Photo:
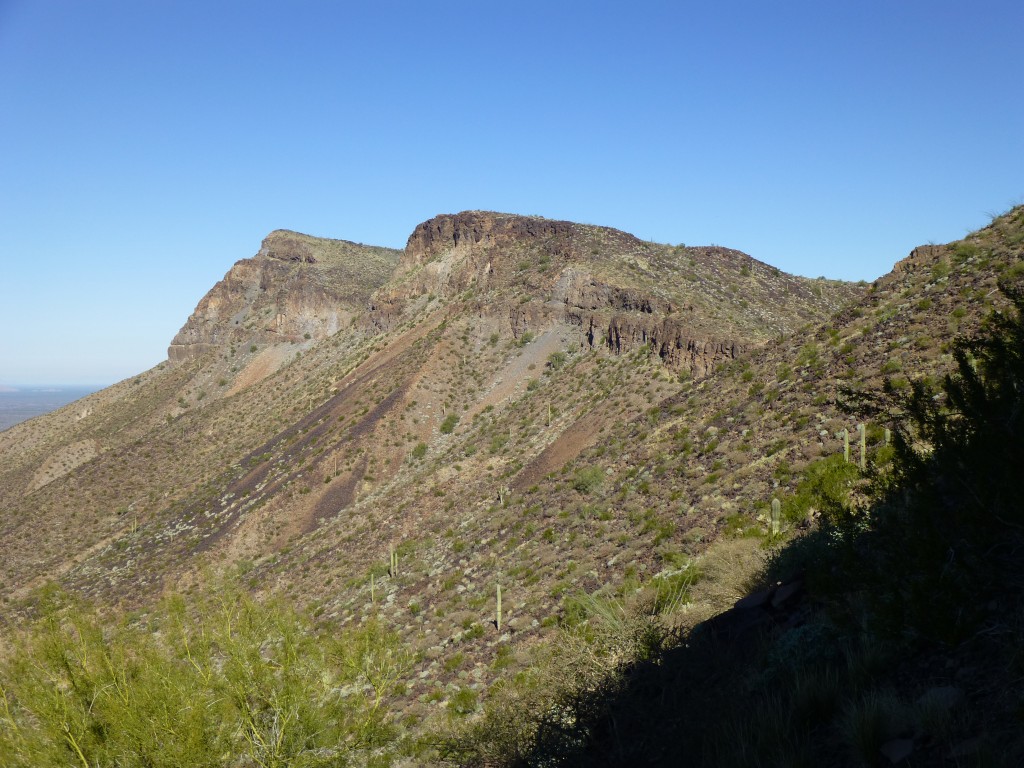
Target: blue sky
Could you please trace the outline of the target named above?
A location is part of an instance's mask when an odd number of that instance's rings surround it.
[[[417,223],[439,213],[475,208],[533,214],[613,226],[659,242],[728,245],[796,274],[871,280],[920,243],[954,240],[1024,198],[1024,105],[1020,32],[1024,27],[1024,4],[1017,2],[627,2],[287,2],[0,0],[0,338],[0,384],[51,383],[106,384],[144,370],[165,358],[167,344],[201,297],[236,260],[254,255],[263,236],[277,227],[399,248]]]

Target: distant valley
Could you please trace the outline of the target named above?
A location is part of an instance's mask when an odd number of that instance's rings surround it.
[[[98,387],[79,387],[46,386],[42,387],[0,387],[0,431],[26,420],[49,412],[97,391]]]

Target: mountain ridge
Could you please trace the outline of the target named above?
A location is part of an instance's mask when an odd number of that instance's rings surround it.
[[[199,303],[169,350],[170,368],[157,368],[92,398],[98,404],[120,392],[127,408],[112,420],[95,405],[84,405],[74,417],[67,448],[42,448],[49,469],[26,468],[17,484],[6,485],[5,503],[31,487],[33,503],[40,504],[39,494],[58,494],[64,477],[90,485],[89,472],[100,471],[95,460],[117,454],[124,465],[138,467],[138,477],[120,479],[125,488],[98,487],[90,493],[104,533],[87,536],[86,550],[123,528],[126,516],[142,519],[191,494],[224,472],[206,457],[224,455],[223,466],[246,460],[258,446],[276,444],[274,436],[291,416],[259,417],[260,409],[297,414],[317,403],[336,402],[349,415],[355,407],[341,404],[362,386],[386,387],[380,366],[360,375],[379,353],[412,367],[404,391],[425,394],[433,401],[422,425],[406,433],[406,442],[344,467],[341,488],[330,492],[346,506],[366,490],[372,460],[399,467],[408,451],[435,432],[455,395],[450,389],[441,403],[431,391],[447,374],[414,350],[416,343],[451,349],[443,328],[456,321],[475,338],[473,353],[490,355],[487,388],[507,399],[525,392],[527,367],[548,364],[548,356],[605,350],[621,358],[640,350],[653,359],[698,376],[778,332],[775,326],[750,339],[736,337],[764,322],[715,286],[729,273],[737,283],[750,258],[717,248],[693,251],[646,243],[617,230],[503,214],[474,212],[436,217],[415,229],[404,257],[414,271],[420,249],[431,250],[433,260],[492,259],[509,286],[497,285],[486,299],[438,283],[411,291],[396,251],[278,230],[267,236],[255,258],[239,261]],[[320,393],[286,406],[273,390],[263,390],[252,404],[236,399],[297,364],[321,381]],[[672,315],[706,307],[722,313],[707,297],[736,307],[733,340],[709,323],[684,337]],[[148,462],[141,442],[148,430],[164,452],[191,435],[204,439],[205,447],[191,446],[181,461]],[[394,430],[402,413],[376,410],[366,416],[360,451],[380,442],[374,423],[382,417]],[[480,235],[426,244],[421,233],[450,221],[452,234],[467,225]],[[661,267],[673,275],[688,270],[700,295],[653,279]],[[403,305],[390,323],[374,323],[382,300]],[[811,296],[822,281],[798,280],[780,284]],[[473,415],[502,402],[487,394],[478,404],[461,403]],[[312,504],[298,519],[322,519],[324,501]],[[330,374],[322,363],[301,358],[316,350],[321,357],[338,360]],[[341,287],[352,270],[371,267],[356,286]],[[857,288],[828,282],[834,293],[822,306]],[[559,272],[559,254],[575,254],[574,264]],[[50,547],[29,547],[34,561]],[[763,266],[769,280],[778,280],[777,271]],[[533,361],[519,365],[522,349]],[[207,422],[223,408],[222,421]],[[125,433],[114,424],[133,424]],[[420,397],[409,393],[406,406]]]
[[[361,256],[374,256],[374,274],[346,296],[330,282],[331,244],[278,230],[267,248],[211,290],[190,319],[196,350],[54,413],[0,434],[0,540],[4,545],[2,601],[13,610],[50,578],[103,604],[143,608],[172,586],[201,583],[210,565],[235,565],[251,589],[280,591],[332,622],[357,624],[376,614],[418,650],[420,661],[396,712],[424,720],[442,715],[436,704],[461,686],[482,692],[507,676],[493,661],[507,647],[519,666],[527,664],[528,649],[549,640],[577,593],[621,594],[683,574],[718,546],[758,548],[773,494],[792,494],[813,462],[842,452],[842,433],[857,426],[843,409],[848,394],[940,375],[951,363],[947,342],[955,333],[972,333],[1001,301],[995,283],[1020,271],[1022,211],[1015,210],[957,244],[921,247],[869,286],[790,277],[733,250],[652,244],[601,228],[475,212],[431,218],[403,253],[337,245],[339,271]],[[738,595],[727,586],[691,600],[683,622],[726,609]],[[487,629],[496,583],[506,599],[501,634]],[[282,308],[303,321],[281,334],[267,321]],[[321,309],[333,300],[347,313],[335,330]],[[877,451],[883,425],[871,423],[866,447]],[[786,536],[814,524],[813,516],[787,523]]]

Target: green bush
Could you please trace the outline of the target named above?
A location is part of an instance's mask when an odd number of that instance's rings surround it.
[[[0,750],[5,768],[32,768],[51,765],[148,767],[221,766],[229,756],[235,765],[338,765],[358,751],[382,748],[391,737],[382,705],[410,664],[395,635],[372,621],[357,630],[318,636],[306,619],[279,601],[259,602],[229,586],[191,605],[181,596],[170,598],[144,622],[113,621],[61,594],[49,594],[41,618],[26,631],[0,667]]]
[[[821,459],[807,466],[794,494],[780,498],[783,518],[790,523],[799,523],[806,520],[813,513],[820,513],[827,519],[834,519],[845,516],[852,512],[851,493],[855,483],[860,477],[860,472],[856,465],[845,461],[841,454]]]
[[[464,716],[472,713],[476,710],[478,701],[478,694],[473,689],[466,687],[458,689],[449,699],[447,706],[450,713],[456,716]]]
[[[450,413],[442,422],[439,429],[442,434],[451,434],[454,430],[459,420],[458,414]]]
[[[587,467],[579,468],[575,471],[572,483],[572,487],[579,492],[585,494],[589,494],[598,489],[603,483],[605,476],[604,471],[598,466]]]

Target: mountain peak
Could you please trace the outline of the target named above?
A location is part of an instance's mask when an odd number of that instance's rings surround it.
[[[297,343],[322,339],[348,325],[354,314],[364,308],[372,292],[387,280],[399,258],[399,251],[278,229],[265,236],[255,257],[236,262],[221,281],[210,290],[171,343],[168,354],[172,363],[192,359],[212,351],[266,344]]]
[[[534,216],[475,210],[438,215],[418,225],[408,239],[404,262],[414,264],[422,263],[444,252],[460,246],[497,246],[518,242],[535,242],[546,241],[547,245],[567,256],[571,254],[574,237],[590,230],[612,233],[618,237],[639,243],[636,237],[614,229],[589,226],[567,221]]]
[[[313,254],[315,246],[313,241],[322,239],[308,236],[294,231],[280,229],[272,231],[263,241],[257,256],[291,262],[316,263],[317,259]]]

